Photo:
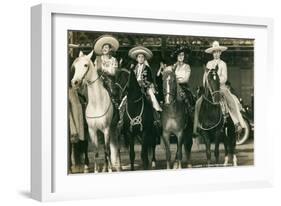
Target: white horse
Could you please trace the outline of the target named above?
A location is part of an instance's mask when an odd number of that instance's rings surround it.
[[[112,171],[112,164],[117,171],[121,170],[120,159],[120,155],[118,145],[118,136],[116,132],[116,128],[113,128],[112,124],[113,112],[113,107],[110,96],[107,91],[104,87],[101,77],[98,73],[96,68],[91,60],[92,54],[93,56],[93,51],[87,55],[84,55],[80,50],[79,57],[75,59],[72,66],[75,70],[71,83],[74,88],[78,88],[82,83],[86,83],[88,88],[88,103],[85,114],[91,140],[94,146],[94,172],[97,173],[98,169],[96,158],[98,157],[98,138],[97,131],[103,132],[105,145],[104,144],[105,159],[105,163],[102,171]]]

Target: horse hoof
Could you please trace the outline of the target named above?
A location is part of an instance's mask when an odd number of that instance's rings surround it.
[[[226,166],[224,167],[228,166],[228,156],[226,156],[225,159],[223,166]]]
[[[233,157],[233,166],[236,166],[234,167],[238,166],[237,163],[237,158],[235,154]]]
[[[171,164],[167,162],[166,170],[167,168],[167,170],[171,169],[170,165]]]
[[[175,162],[173,166],[173,169],[178,169],[179,165],[178,167],[178,162]]]
[[[109,171],[107,172],[112,173],[112,169],[111,168],[107,170]]]
[[[152,161],[152,169],[155,169],[156,167],[156,162],[154,161]]]
[[[192,168],[192,164],[188,164],[187,167],[188,168]]]
[[[108,172],[108,168],[104,167],[103,166],[102,172],[105,173],[103,172]]]
[[[87,165],[85,165],[84,168],[84,173],[89,173],[89,169]]]

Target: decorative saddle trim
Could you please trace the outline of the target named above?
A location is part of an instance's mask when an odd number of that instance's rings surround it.
[[[130,131],[132,132],[134,126],[139,125],[140,125],[140,131],[143,131],[142,114],[143,116],[144,106],[144,100],[142,97],[141,101],[142,99],[142,105],[141,109],[140,114],[133,118],[130,115],[128,111],[128,104],[126,104],[126,113],[130,121]]]

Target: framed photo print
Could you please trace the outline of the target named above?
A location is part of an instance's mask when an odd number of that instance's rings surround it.
[[[76,7],[63,5],[43,4],[31,8],[32,20],[32,152],[31,156],[32,168],[31,194],[33,198],[42,201],[120,196],[124,195],[215,190],[236,189],[250,187],[267,187],[272,185],[272,168],[273,164],[271,159],[273,135],[270,131],[267,110],[271,103],[264,99],[264,93],[268,93],[273,73],[272,62],[272,32],[273,24],[271,19],[254,17],[214,16],[173,12],[168,16],[163,12],[109,10],[100,8]]]

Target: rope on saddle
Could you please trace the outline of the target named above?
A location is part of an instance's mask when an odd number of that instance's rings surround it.
[[[206,128],[205,129],[202,125],[201,127],[201,124],[199,124],[199,128],[206,131],[211,130],[215,128],[221,123],[222,119],[222,113],[220,113],[220,118],[218,122],[214,125],[210,127]]]
[[[132,132],[134,126],[139,125],[140,125],[140,131],[142,131],[143,130],[142,117],[144,109],[144,101],[142,97],[141,101],[142,99],[142,105],[141,109],[140,114],[133,118],[130,115],[128,109],[128,102],[126,105],[126,113],[130,121],[130,131]]]

